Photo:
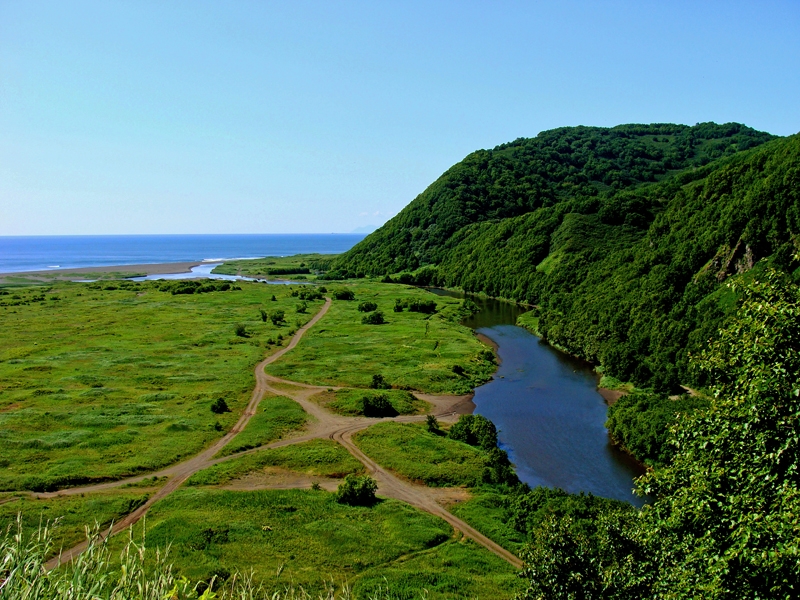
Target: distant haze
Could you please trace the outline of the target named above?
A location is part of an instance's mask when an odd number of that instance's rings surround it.
[[[784,136],[800,131],[800,35],[800,3],[795,1],[733,2],[420,2],[131,2],[33,1],[0,3],[0,235],[101,234],[363,232],[385,223],[448,168],[470,152],[564,125],[611,126],[622,123],[734,121]]]

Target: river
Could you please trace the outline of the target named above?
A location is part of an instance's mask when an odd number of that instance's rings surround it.
[[[492,381],[475,389],[475,412],[492,420],[498,428],[500,445],[507,451],[520,479],[529,485],[559,488],[572,493],[582,492],[626,501],[640,507],[645,501],[633,493],[633,478],[643,473],[642,468],[629,456],[612,445],[604,425],[607,405],[597,390],[598,377],[588,364],[554,349],[526,330],[515,325],[517,318],[525,309],[513,304],[486,298],[470,297],[482,310],[463,322],[496,344],[500,363]],[[442,290],[430,290],[439,295],[464,297],[458,293]]]

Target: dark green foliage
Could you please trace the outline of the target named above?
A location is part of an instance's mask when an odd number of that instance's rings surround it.
[[[667,443],[671,427],[677,422],[678,414],[689,414],[708,407],[709,401],[699,397],[684,395],[674,400],[665,395],[641,393],[636,393],[622,396],[608,411],[608,419],[605,425],[614,439],[620,443],[639,460],[651,466],[661,466],[667,463],[675,449]]]
[[[217,398],[211,405],[211,412],[215,414],[222,414],[227,412],[231,412],[226,401],[222,398]]]
[[[230,283],[226,281],[202,280],[176,280],[174,281],[159,281],[156,285],[156,289],[163,292],[168,292],[174,295],[187,294],[204,293],[222,291],[230,291],[240,290],[239,286],[234,286]],[[118,289],[115,285],[112,289]],[[107,287],[103,289],[111,289]]]
[[[239,337],[248,337],[247,331],[245,325],[240,323],[235,325],[234,330],[235,335]]]
[[[355,300],[355,295],[352,290],[344,289],[339,289],[341,290],[336,290],[332,292],[334,299],[339,300],[345,300],[350,301]]]
[[[323,300],[323,293],[324,288],[318,289],[308,288],[304,288],[298,291],[297,296],[300,300],[312,301],[317,300]]]
[[[302,302],[296,306],[296,312],[299,313],[307,313],[307,310],[308,306],[306,302]]]
[[[697,126],[628,126],[606,130],[591,128],[563,129],[473,155],[449,171],[388,224],[338,259],[339,268],[379,275],[425,266],[431,283],[525,302],[539,306],[538,332],[551,342],[603,367],[608,375],[662,391],[678,392],[680,382],[704,386],[703,375],[690,372],[688,354],[700,352],[734,305],[719,284],[726,278],[750,270],[761,258],[788,272],[796,267],[791,258],[796,232],[800,230],[800,138],[794,136],[765,143],[772,137],[738,125],[705,124]],[[538,173],[537,185],[524,192],[528,168]]]
[[[393,417],[399,414],[385,394],[378,394],[374,395],[367,395],[362,398],[363,414],[368,417]]]
[[[266,322],[268,318],[268,314],[266,310],[262,309],[259,309],[260,316],[262,321],[265,322]]]
[[[271,297],[271,301],[277,301],[277,299],[275,295],[272,295]]]
[[[375,311],[367,314],[363,316],[361,321],[363,324],[376,325],[384,324],[386,322],[383,313],[380,311]]]
[[[471,445],[480,447],[486,450],[491,450],[497,446],[497,431],[495,425],[488,419],[480,415],[473,415],[461,415],[458,420],[450,429],[448,433],[448,437]]]
[[[770,270],[743,288],[734,291],[743,298],[739,309],[696,363],[713,385],[714,399],[708,409],[680,415],[669,439],[675,450],[671,462],[639,479],[639,490],[657,499],[637,515],[620,511],[600,512],[590,519],[583,531],[575,528],[575,516],[554,514],[531,527],[529,515],[538,511],[537,505],[521,507],[519,523],[533,531],[524,572],[531,584],[524,598],[700,598],[720,599],[796,597],[800,557],[800,398],[800,289],[776,271]]]
[[[401,301],[398,299],[395,301],[394,312],[401,312],[407,308],[410,312],[414,312],[426,314],[432,314],[436,312],[437,303],[432,300],[423,300],[414,298],[416,299],[405,299]]]
[[[371,389],[391,389],[391,385],[387,382],[382,374],[374,374],[371,381],[370,386]]]
[[[310,274],[310,268],[294,267],[271,267],[265,270],[267,275],[281,275],[304,274]]]
[[[426,416],[426,428],[429,433],[440,434],[441,432],[440,426],[438,421],[434,415],[430,414]]]
[[[399,299],[395,299],[395,304],[393,308],[393,312],[403,312],[403,311],[405,307],[404,303]]]
[[[462,366],[458,365],[453,365],[452,369],[453,373],[454,373],[459,376],[463,376],[465,372],[464,368]]]
[[[346,476],[344,480],[338,487],[336,494],[336,498],[337,502],[354,506],[370,506],[376,502],[376,498],[375,493],[377,489],[377,484],[374,479],[366,475],[360,476],[351,474]]]
[[[452,167],[394,218],[334,262],[332,267],[344,275],[362,273],[373,276],[440,263],[448,250],[446,242],[456,232],[472,224],[518,216],[575,197],[591,198],[608,189],[621,189],[645,182],[651,182],[673,170],[704,164],[715,158],[763,143],[773,136],[736,124],[719,125],[708,123],[691,127],[667,124],[645,125],[623,125],[609,129],[593,127],[562,128],[540,133],[536,138],[522,139],[492,149],[474,152]],[[666,138],[667,142],[655,142],[653,137]]]
[[[366,302],[361,302],[358,306],[358,310],[361,312],[369,312],[377,310],[377,304],[369,301],[364,301]]]
[[[269,317],[274,326],[280,326],[284,322],[285,318],[285,312],[282,310],[275,310],[270,313]]]
[[[563,600],[586,599],[611,599],[628,600],[650,598],[646,577],[637,577],[637,565],[646,558],[641,549],[625,532],[636,524],[637,512],[630,504],[589,495],[570,495],[560,490],[537,488],[528,493],[517,496],[512,502],[512,524],[520,531],[526,533],[530,544],[522,555],[525,565],[521,574],[528,582],[528,588],[517,598],[528,600],[550,599]],[[628,577],[620,577],[620,569],[631,569]]]

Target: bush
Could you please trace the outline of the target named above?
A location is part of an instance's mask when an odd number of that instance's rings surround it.
[[[453,365],[452,369],[453,373],[459,376],[463,376],[465,372],[463,367],[459,365]]]
[[[426,428],[429,433],[440,434],[441,432],[440,426],[435,416],[431,414],[426,416]]]
[[[247,337],[247,333],[245,325],[241,324],[236,324],[234,330],[236,336],[241,337]]]
[[[275,295],[272,295],[271,300],[272,302],[277,301],[277,299]]]
[[[371,312],[377,310],[377,304],[373,302],[366,301],[362,302],[358,305],[358,310],[361,312]]]
[[[448,433],[449,438],[469,444],[469,445],[481,447],[485,450],[491,450],[497,447],[497,431],[495,425],[488,419],[480,415],[461,415],[458,420],[450,429]]]
[[[280,326],[284,322],[285,318],[285,314],[283,310],[274,310],[270,315],[270,319],[274,326]]]
[[[362,324],[377,325],[383,324],[386,322],[383,314],[380,310],[366,314],[362,319]]]
[[[401,312],[404,310],[405,306],[401,300],[396,298],[395,303],[393,310],[395,312]]]
[[[296,306],[296,312],[299,313],[306,313],[307,311],[307,304],[306,302],[302,302]]]
[[[370,506],[376,502],[376,498],[375,493],[377,489],[377,484],[375,480],[366,475],[362,476],[358,476],[350,474],[346,476],[344,480],[338,487],[336,494],[336,498],[337,502],[354,506]]]
[[[379,394],[374,396],[364,396],[362,400],[363,412],[364,416],[380,418],[381,417],[393,417],[399,414],[385,394]]]
[[[263,309],[259,309],[259,311],[261,318],[263,322],[266,322],[268,318],[268,312]]]
[[[387,382],[382,374],[374,374],[372,377],[372,381],[370,385],[370,389],[391,389],[391,385]]]
[[[211,404],[211,412],[215,414],[222,414],[227,412],[231,412],[226,402],[223,398],[219,398]]]
[[[332,292],[334,299],[339,300],[345,300],[350,301],[355,300],[355,296],[352,290],[345,289],[341,290],[336,290]]]

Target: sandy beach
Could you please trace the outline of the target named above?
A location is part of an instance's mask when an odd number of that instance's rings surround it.
[[[12,279],[19,279],[49,281],[82,278],[91,275],[102,275],[117,274],[121,276],[168,274],[190,272],[193,267],[203,264],[200,260],[193,262],[185,262],[150,264],[103,266],[74,268],[68,269],[50,269],[35,271],[0,273],[0,283]]]

